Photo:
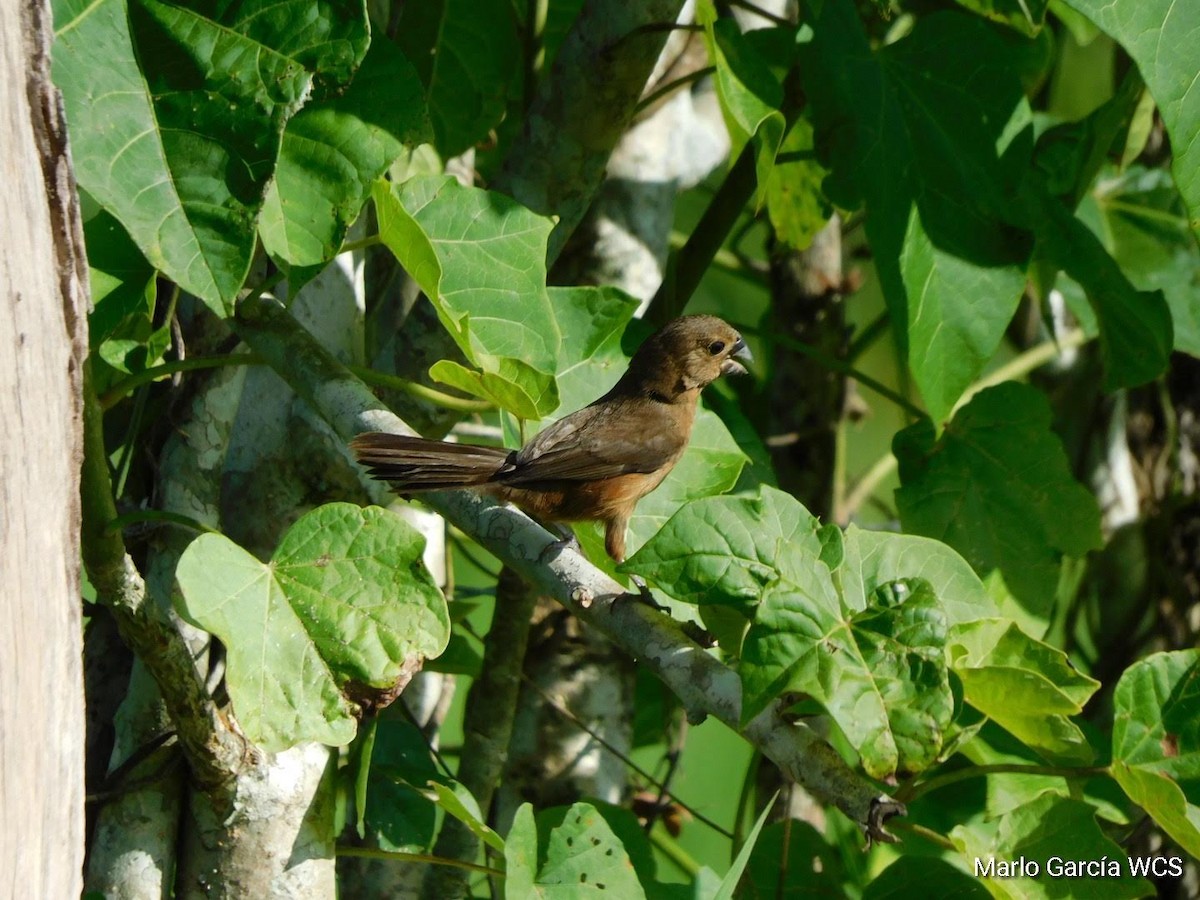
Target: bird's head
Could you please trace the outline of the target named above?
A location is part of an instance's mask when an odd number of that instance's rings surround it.
[[[696,392],[725,374],[745,374],[746,368],[737,360],[751,360],[751,355],[739,333],[720,318],[707,315],[690,315],[673,320],[650,337],[639,347],[631,361],[627,377],[635,380],[644,393],[658,394],[672,400],[687,393]]]

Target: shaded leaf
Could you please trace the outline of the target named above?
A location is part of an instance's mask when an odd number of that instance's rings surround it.
[[[270,562],[264,564],[222,535],[206,534],[192,542],[181,557],[176,574],[181,591],[180,614],[220,638],[228,650],[226,682],[240,725],[249,738],[272,752],[307,740],[342,745],[354,736],[358,709],[353,699],[389,689],[424,658],[440,654],[450,634],[445,599],[422,564],[423,538],[400,518],[381,509],[334,502],[308,512],[289,528]]]
[[[941,859],[910,855],[902,856],[890,865],[867,885],[863,893],[864,900],[903,900],[918,896],[926,900],[987,900],[992,896],[979,880]]]
[[[521,57],[514,10],[505,0],[428,0],[403,4],[396,26],[396,42],[416,68],[423,85],[438,149],[444,159],[457,155],[484,139],[505,113],[508,85],[517,72]]]
[[[828,171],[815,159],[801,159],[786,161],[779,159],[771,170],[766,182],[765,196],[768,215],[777,237],[793,249],[804,250],[811,244],[813,238],[827,223],[832,213],[832,208],[820,188]],[[779,149],[781,155],[791,153],[802,154],[814,151],[812,124],[806,119],[800,118],[791,129]]]
[[[1100,342],[1105,366],[1105,390],[1135,386],[1157,378],[1166,368],[1173,343],[1171,314],[1161,291],[1140,292],[1136,290],[1094,234],[1059,201],[1040,189],[1032,188],[1029,193],[1035,219],[1040,223],[1037,228],[1039,255],[1074,278],[1084,289],[1099,323]]]
[[[826,0],[817,17],[804,71],[820,73],[806,83],[822,159],[833,169],[825,190],[838,206],[866,205],[867,229],[892,319],[906,346],[910,367],[934,420],[945,420],[962,391],[976,379],[995,351],[1025,287],[1024,269],[1032,245],[1028,234],[1011,227],[1013,187],[1028,165],[1030,112],[1008,48],[988,23],[966,14],[946,12],[919,17],[911,35],[873,50],[850,0]]]
[[[1059,553],[1080,556],[1101,545],[1099,511],[1092,493],[1072,478],[1060,440],[1050,429],[1051,412],[1045,396],[1029,386],[1009,382],[980,392],[956,414],[939,440],[928,420],[898,432],[893,443],[902,484],[895,495],[905,530],[942,540],[963,555],[980,575],[999,567],[1010,590],[1024,605],[1036,611],[1048,609],[1057,583]]]

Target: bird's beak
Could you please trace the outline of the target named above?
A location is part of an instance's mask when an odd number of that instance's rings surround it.
[[[742,375],[747,373],[747,369],[732,357],[736,357],[748,361],[752,361],[752,356],[747,346],[742,338],[738,337],[731,350],[731,356],[724,361],[721,366],[721,374],[726,375],[736,374]]]

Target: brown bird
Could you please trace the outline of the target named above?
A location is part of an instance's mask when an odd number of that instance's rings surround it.
[[[695,315],[675,319],[647,339],[636,351],[626,372],[610,391],[586,407],[557,420],[518,450],[444,442],[381,432],[363,433],[351,441],[352,450],[373,476],[389,482],[400,493],[464,488],[478,490],[518,506],[541,523],[561,523],[594,520],[605,523],[605,550],[617,563],[625,559],[627,525],[637,502],[663,481],[687,448],[701,390],[722,375],[747,371],[734,357],[749,360],[751,355],[739,333],[718,317]]]

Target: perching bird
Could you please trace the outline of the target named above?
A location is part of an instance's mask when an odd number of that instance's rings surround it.
[[[634,354],[624,375],[606,395],[549,426],[518,450],[444,442],[381,432],[361,433],[350,445],[372,476],[389,482],[398,493],[464,488],[477,490],[513,503],[544,524],[595,520],[605,523],[605,550],[618,563],[625,559],[627,525],[638,501],[660,484],[685,452],[702,389],[722,375],[747,371],[734,357],[750,360],[750,353],[738,332],[719,318],[703,314],[675,319],[647,339]]]

